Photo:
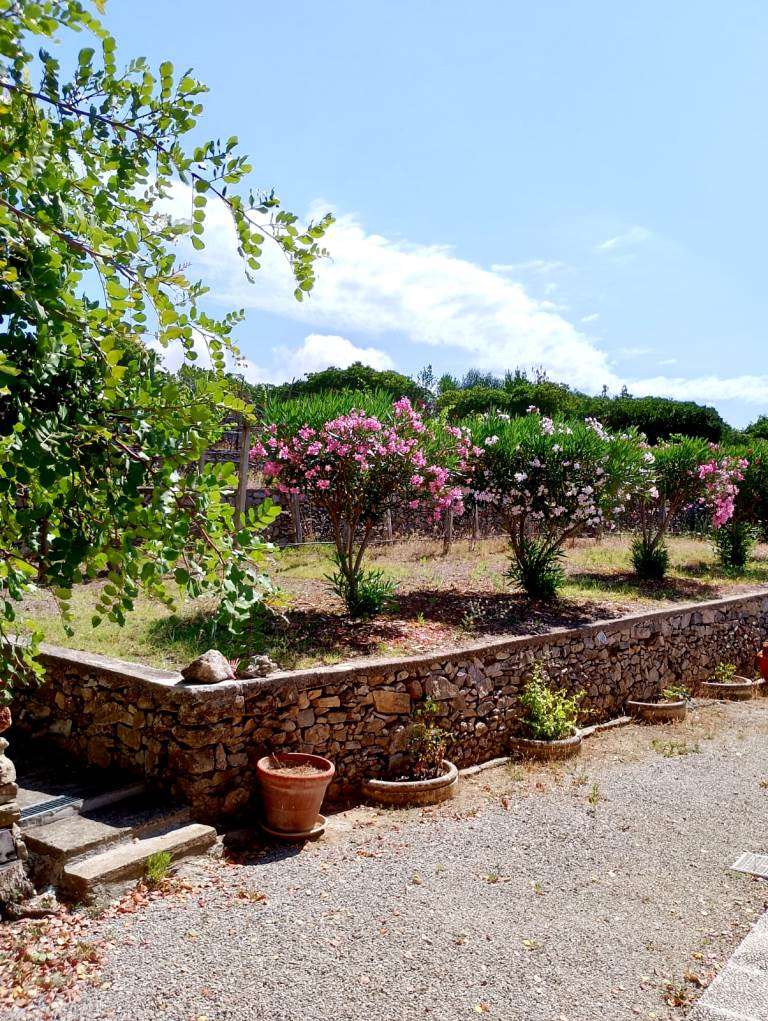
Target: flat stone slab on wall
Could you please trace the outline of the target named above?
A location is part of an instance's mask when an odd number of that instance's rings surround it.
[[[19,693],[13,715],[23,730],[55,741],[92,765],[123,767],[188,800],[198,819],[213,819],[237,811],[249,801],[255,790],[255,763],[260,756],[275,749],[308,751],[330,757],[336,765],[335,793],[350,793],[368,776],[385,776],[399,761],[408,739],[409,715],[414,704],[427,695],[440,704],[439,723],[453,734],[448,756],[462,768],[505,753],[520,714],[518,696],[534,661],[545,658],[554,683],[573,691],[584,688],[592,722],[622,714],[626,699],[651,699],[672,682],[692,687],[707,678],[720,660],[730,660],[751,677],[754,656],[768,633],[768,590],[706,603],[691,604],[539,635],[502,639],[420,656],[342,664],[208,686],[186,685],[181,675],[51,646],[42,647],[48,684]]]

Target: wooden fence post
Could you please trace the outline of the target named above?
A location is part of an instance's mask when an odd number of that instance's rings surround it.
[[[445,514],[444,525],[443,555],[447,555],[451,550],[453,535],[453,509],[449,508]]]
[[[392,542],[393,538],[393,529],[391,508],[387,507],[384,518],[385,531],[386,537],[389,542]]]
[[[244,422],[241,430],[240,441],[238,483],[235,500],[235,520],[239,528],[242,523],[246,508],[248,482],[250,463],[249,459],[250,447],[250,425]]]
[[[290,499],[292,517],[296,544],[303,544],[303,529],[301,515],[300,499],[299,494],[293,493]]]

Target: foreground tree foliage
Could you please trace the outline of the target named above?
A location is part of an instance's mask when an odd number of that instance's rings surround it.
[[[233,137],[185,149],[184,138],[195,126],[205,88],[188,72],[178,75],[167,61],[154,73],[142,57],[118,66],[115,41],[96,18],[103,5],[85,6],[73,0],[0,0],[0,599],[0,662],[4,695],[35,666],[35,641],[15,642],[17,602],[35,584],[51,589],[65,614],[74,583],[105,576],[94,624],[105,616],[121,624],[141,587],[167,602],[167,576],[193,595],[214,589],[223,594],[222,611],[238,626],[267,582],[259,567],[265,548],[257,534],[277,513],[268,505],[236,525],[224,494],[235,485],[230,465],[197,470],[198,458],[214,439],[227,412],[247,410],[221,377],[239,313],[215,319],[203,310],[204,286],[186,277],[174,248],[186,238],[194,249],[203,249],[207,203],[215,200],[230,212],[246,274],[256,273],[263,244],[278,244],[292,266],[299,300],[312,288],[319,241],[329,220],[302,229],[272,194],[237,193],[251,169]],[[216,367],[192,393],[158,369],[156,349],[179,343],[191,361],[202,341]],[[48,48],[56,33],[90,36],[68,76]],[[168,216],[170,198],[186,207],[182,220]]]

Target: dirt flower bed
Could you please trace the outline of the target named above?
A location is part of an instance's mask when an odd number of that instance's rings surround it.
[[[396,605],[372,620],[351,620],[325,580],[331,565],[325,547],[307,547],[283,552],[275,561],[272,573],[277,590],[272,613],[255,621],[244,640],[233,640],[231,635],[216,629],[213,606],[204,602],[181,604],[176,613],[142,598],[122,629],[105,622],[95,631],[89,624],[100,587],[98,582],[78,589],[73,598],[75,636],[67,637],[52,602],[42,595],[30,598],[24,608],[51,642],[167,668],[179,668],[213,645],[232,657],[267,652],[280,666],[289,669],[375,656],[416,654],[455,647],[480,638],[545,632],[668,605],[737,594],[768,582],[768,547],[760,546],[743,576],[727,576],[717,569],[709,541],[674,537],[670,542],[672,567],[664,582],[639,583],[630,570],[629,537],[612,536],[578,541],[569,549],[566,564],[567,579],[560,602],[550,605],[531,601],[513,590],[508,578],[509,559],[505,540],[459,541],[445,557],[438,542],[414,541],[372,548],[369,565],[381,569],[397,586]]]

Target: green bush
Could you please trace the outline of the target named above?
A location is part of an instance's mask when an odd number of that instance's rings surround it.
[[[633,540],[631,548],[631,557],[634,570],[640,580],[655,581],[662,580],[666,575],[669,564],[669,549],[664,543],[654,545],[642,537],[638,537]]]
[[[714,531],[713,538],[719,562],[726,570],[743,571],[747,563],[758,538],[759,532],[757,527],[747,522],[731,520]]]
[[[565,579],[565,574],[562,564],[565,554],[562,548],[551,549],[547,543],[539,539],[524,538],[520,541],[518,551],[511,563],[508,573],[509,578],[523,589],[529,597],[546,601],[553,601]]]
[[[395,583],[387,577],[382,569],[362,570],[350,580],[341,570],[337,570],[326,576],[334,592],[344,603],[352,618],[363,619],[372,617],[395,605]]]
[[[526,683],[520,698],[521,703],[526,711],[523,721],[526,729],[532,738],[538,740],[560,740],[570,737],[574,733],[579,714],[579,705],[584,695],[583,691],[571,696],[564,690],[554,690],[549,684],[543,666],[537,662],[534,666],[532,674]]]
[[[495,506],[509,538],[512,562],[510,576],[532,596],[552,599],[563,579],[561,562],[567,541],[600,528],[624,511],[627,501],[648,487],[650,471],[644,442],[634,433],[608,433],[598,421],[554,420],[535,412],[518,419],[501,414],[491,414],[468,422],[474,442],[484,453],[474,464],[469,485],[481,504]]]

